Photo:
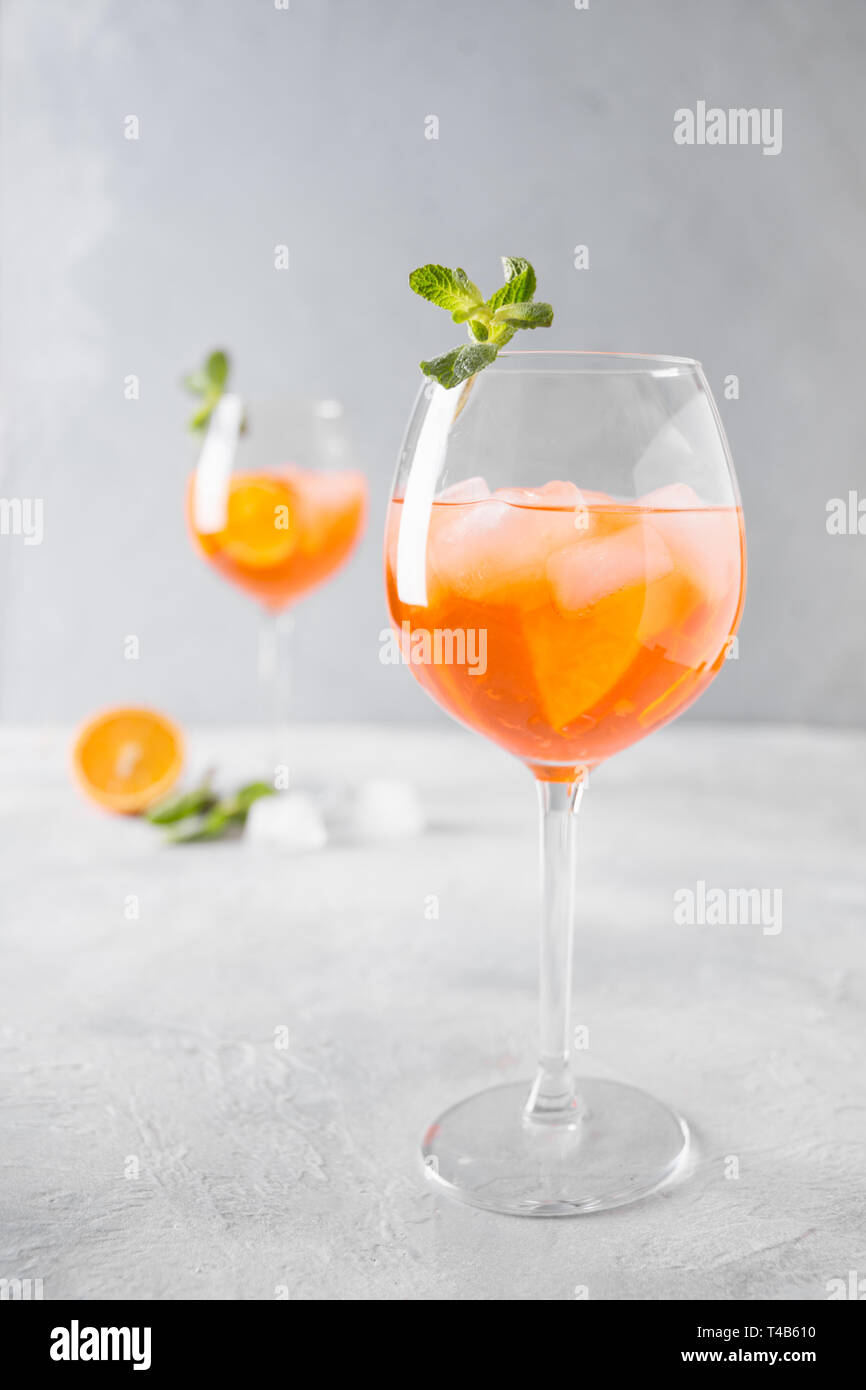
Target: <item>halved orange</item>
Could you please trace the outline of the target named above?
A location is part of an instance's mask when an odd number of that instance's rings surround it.
[[[183,762],[182,736],[176,726],[162,714],[145,708],[123,707],[102,712],[85,724],[76,737],[73,752],[73,763],[76,776],[87,795],[99,804],[118,813],[133,814],[143,811],[162,797],[178,778]]]
[[[239,477],[232,482],[228,502],[226,526],[217,539],[222,552],[242,567],[257,569],[269,569],[284,563],[297,547],[298,531],[295,500],[289,487],[277,477]]]

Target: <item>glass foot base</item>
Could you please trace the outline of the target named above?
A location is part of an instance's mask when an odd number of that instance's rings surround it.
[[[533,1123],[523,1117],[531,1083],[509,1083],[480,1092],[446,1111],[427,1131],[421,1149],[428,1180],[435,1186],[466,1203],[502,1213],[533,1216],[566,1216],[614,1208],[647,1195],[684,1170],[689,1142],[687,1124],[665,1105],[631,1086],[600,1079],[579,1078],[575,1118],[567,1124]]]

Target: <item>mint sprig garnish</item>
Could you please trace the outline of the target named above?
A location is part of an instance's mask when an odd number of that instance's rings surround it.
[[[431,263],[410,273],[409,284],[412,290],[431,302],[450,311],[453,322],[466,324],[472,342],[435,358],[420,363],[422,372],[438,381],[446,389],[452,388],[489,365],[518,329],[548,327],[553,321],[553,310],[550,304],[534,301],[536,276],[531,263],[520,257],[502,257],[505,282],[487,301],[462,268],[452,269]]]
[[[182,385],[190,393],[200,398],[200,402],[189,422],[189,429],[195,433],[203,433],[208,428],[214,409],[227,388],[231,372],[231,359],[223,349],[216,349],[209,354],[201,368],[183,378]],[[246,430],[246,416],[241,423],[241,433]]]
[[[250,808],[257,799],[275,794],[275,788],[266,782],[256,781],[244,785],[236,792],[224,797],[217,796],[211,786],[213,773],[208,772],[199,787],[159,805],[146,813],[146,819],[156,826],[171,827],[166,834],[166,843],[183,844],[215,840],[239,834],[243,828]]]

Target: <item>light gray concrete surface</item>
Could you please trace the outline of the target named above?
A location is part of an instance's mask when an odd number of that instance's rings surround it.
[[[181,508],[189,455],[178,377],[218,342],[234,351],[238,388],[254,399],[297,394],[342,398],[373,490],[370,529],[353,569],[301,607],[300,638],[317,656],[297,669],[296,708],[307,718],[430,719],[423,693],[397,688],[377,660],[383,613],[380,554],[384,502],[424,357],[454,345],[455,325],[408,292],[408,270],[430,259],[465,265],[483,286],[494,282],[500,253],[530,255],[557,317],[546,344],[698,356],[718,398],[742,486],[750,551],[750,581],[737,679],[717,682],[700,703],[702,717],[775,719],[862,726],[866,717],[866,537],[826,534],[826,503],[863,487],[862,442],[866,434],[862,339],[866,297],[864,153],[866,9],[861,0],[688,0],[592,0],[589,8],[524,0],[295,0],[281,11],[269,0],[4,0],[0,10],[0,381],[4,393],[0,496],[45,499],[45,539],[38,548],[0,539],[0,716],[17,720],[77,719],[99,704],[140,694],[142,679],[183,720],[249,719],[255,644],[250,602],[209,573],[188,545]],[[771,158],[755,146],[676,146],[673,113],[697,104],[783,110],[783,150]],[[124,636],[141,638],[141,662],[123,662]],[[288,246],[289,270],[274,269],[274,246]],[[576,245],[588,247],[589,269],[574,269]],[[127,376],[139,378],[139,399],[124,398]],[[723,395],[728,375],[739,377],[739,399]],[[425,139],[427,116],[439,118],[438,139]],[[139,119],[138,140],[125,138],[128,115]]]
[[[866,992],[864,813],[866,737],[788,729],[681,726],[650,739],[596,773],[584,804],[574,1020],[590,1028],[584,1070],[640,1084],[683,1109],[697,1135],[694,1173],[681,1185],[617,1212],[554,1222],[503,1218],[461,1207],[428,1191],[416,1157],[419,1135],[441,1108],[485,1085],[530,1074],[533,1062],[536,890],[533,788],[524,770],[481,740],[454,732],[340,726],[296,729],[300,763],[308,773],[355,782],[374,773],[413,777],[430,817],[426,834],[396,845],[337,844],[318,854],[285,858],[235,844],[168,850],[146,825],[105,816],[81,802],[65,771],[66,733],[0,732],[3,913],[0,980],[0,1276],[43,1278],[45,1296],[270,1299],[282,1288],[293,1299],[571,1300],[585,1286],[591,1299],[826,1298],[828,1280],[866,1273],[866,1105],[862,1065]],[[712,887],[782,890],[782,928],[675,924],[673,894],[702,880]],[[228,775],[249,776],[260,741],[253,730],[222,730],[195,738],[192,761],[216,760]],[[139,920],[123,915],[129,894],[140,898]],[[275,1030],[285,1027],[289,1049],[275,1047]]]

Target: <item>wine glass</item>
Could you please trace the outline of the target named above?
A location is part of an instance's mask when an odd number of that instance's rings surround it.
[[[258,670],[270,740],[269,761],[277,768],[288,765],[287,716],[290,680],[290,651],[294,604],[344,566],[362,534],[367,504],[366,478],[356,469],[340,403],[333,400],[266,400],[245,405],[237,395],[226,394],[218,401],[188,490],[187,513],[190,532],[197,549],[221,575],[253,597],[259,605],[260,617]]]
[[[688,359],[613,353],[513,351],[452,391],[430,382],[420,389],[400,456],[386,524],[386,578],[390,617],[413,675],[450,714],[524,761],[536,780],[539,800],[542,895],[540,959],[540,1054],[535,1081],[495,1086],[457,1104],[431,1124],[421,1147],[430,1180],[472,1205],[515,1214],[567,1215],[619,1206],[648,1193],[684,1169],[689,1144],[686,1122],[665,1105],[633,1087],[572,1073],[570,1009],[577,814],[591,769],[684,711],[719,673],[743,607],[745,560],[743,521],[736,480],[719,415],[699,363]]]

